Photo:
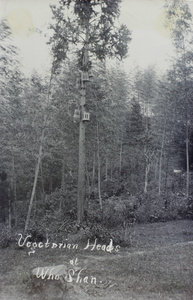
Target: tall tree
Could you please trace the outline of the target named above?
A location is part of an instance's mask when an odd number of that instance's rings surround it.
[[[128,49],[128,43],[131,39],[130,32],[125,25],[122,25],[118,28],[115,27],[115,20],[119,14],[119,6],[120,0],[106,0],[102,1],[90,0],[85,1],[77,0],[61,0],[58,9],[56,6],[52,6],[52,10],[55,20],[57,21],[56,26],[51,26],[54,30],[54,34],[51,40],[53,43],[57,37],[57,42],[54,44],[53,49],[55,60],[55,66],[57,67],[60,62],[66,58],[68,50],[74,45],[77,53],[77,62],[78,66],[81,71],[80,84],[80,89],[81,99],[79,104],[80,110],[79,143],[79,165],[78,186],[77,219],[79,223],[84,219],[85,200],[85,132],[85,124],[84,119],[86,96],[86,84],[89,80],[89,76],[88,72],[92,65],[90,57],[103,60],[108,56],[110,57],[117,56],[122,59],[126,56]]]
[[[180,0],[174,0],[171,4],[166,6],[167,20],[166,25],[170,28],[171,32],[171,37],[172,35],[174,45],[178,54],[177,63],[177,68],[176,70],[178,74],[177,76],[181,83],[181,90],[180,97],[184,104],[185,109],[184,111],[184,115],[186,126],[186,134],[185,132],[186,138],[186,196],[189,197],[189,180],[190,174],[189,176],[190,171],[189,154],[189,130],[190,116],[189,111],[191,95],[188,82],[191,75],[190,73],[189,62],[193,60],[189,54],[192,31],[191,26],[192,16],[189,8],[187,4]]]
[[[25,224],[25,231],[27,231],[29,224],[32,209],[35,196],[38,178],[39,172],[41,165],[45,140],[48,123],[50,115],[51,102],[50,97],[51,93],[52,83],[54,73],[53,71],[54,69],[53,64],[50,73],[50,77],[48,82],[47,89],[44,95],[45,99],[46,98],[44,110],[45,111],[42,119],[41,130],[38,137],[38,149],[37,162],[36,162],[34,178],[32,190],[26,219]],[[41,97],[43,94],[42,92]],[[35,82],[38,83],[38,81]]]
[[[0,160],[1,169],[3,169],[8,175],[9,184],[10,184],[14,192],[12,198],[13,202],[10,198],[9,212],[10,214],[9,219],[9,223],[11,226],[11,215],[12,209],[11,205],[15,207],[17,196],[16,189],[16,183],[15,160],[17,155],[18,147],[18,134],[21,128],[21,117],[22,113],[21,106],[22,106],[21,95],[23,91],[23,76],[20,70],[20,66],[18,58],[18,50],[13,44],[11,37],[11,31],[6,21],[4,19],[0,24],[0,58],[1,56],[0,65],[0,94],[1,98],[0,107],[0,129],[1,133]]]

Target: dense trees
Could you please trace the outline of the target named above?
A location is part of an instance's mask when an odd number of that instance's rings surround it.
[[[2,28],[0,49],[2,60],[0,66],[1,93],[0,112],[1,117],[0,124],[1,135],[0,156],[0,174],[7,174],[6,182],[1,178],[1,206],[3,211],[1,220],[17,227],[40,227],[49,230],[54,223],[54,230],[63,230],[69,220],[75,224],[76,214],[76,201],[78,170],[78,140],[79,132],[78,125],[80,106],[80,90],[77,84],[80,69],[84,72],[90,69],[92,59],[92,78],[87,84],[86,102],[85,111],[90,112],[90,121],[85,124],[86,141],[85,146],[86,155],[85,164],[85,194],[86,221],[91,220],[107,225],[115,225],[135,216],[140,221],[149,221],[156,218],[165,219],[179,216],[179,212],[187,209],[188,197],[192,192],[190,181],[192,166],[192,143],[193,127],[191,119],[192,104],[192,62],[191,45],[187,41],[183,52],[174,59],[174,64],[163,77],[159,76],[151,66],[146,70],[137,70],[133,74],[127,75],[118,64],[114,67],[108,67],[103,58],[107,55],[119,54],[122,58],[126,53],[127,43],[121,44],[123,34],[129,42],[130,36],[126,28],[115,29],[111,26],[118,11],[118,1],[106,1],[99,7],[97,1],[89,1],[87,18],[83,15],[84,9],[82,1],[61,1],[61,8],[52,7],[57,24],[53,38],[54,61],[51,76],[44,78],[35,73],[28,78],[22,76],[17,58],[17,49],[12,46],[9,29],[5,22],[1,23]],[[81,30],[82,21],[93,19],[89,34],[90,57],[87,61],[88,65],[81,64],[85,45],[85,27]],[[72,20],[63,19],[64,4],[75,11],[77,17]],[[70,46],[70,42],[78,43],[78,56],[74,54],[65,59],[69,48],[75,50],[74,46]],[[181,47],[182,30],[179,26],[179,31],[175,38],[176,47]],[[180,16],[190,21],[188,10],[182,6]],[[102,16],[95,10],[95,5],[102,10]],[[168,9],[172,16],[175,6]],[[177,28],[172,18],[173,30]],[[99,43],[97,36],[103,37]],[[94,53],[99,61],[93,59]],[[115,39],[121,42],[116,44]],[[182,196],[186,192],[186,197]]]
[[[54,57],[54,66],[57,68],[62,60],[66,58],[71,47],[73,45],[77,54],[77,65],[80,71],[81,71],[79,81],[80,97],[79,108],[80,112],[79,131],[79,156],[78,179],[77,219],[79,223],[84,219],[85,201],[85,173],[86,169],[85,132],[85,123],[84,119],[86,100],[86,86],[92,74],[88,73],[92,66],[94,57],[102,61],[104,61],[106,57],[112,57],[116,56],[121,59],[126,56],[128,48],[128,43],[131,39],[130,36],[130,32],[125,25],[121,25],[118,29],[115,25],[115,20],[119,14],[119,0],[113,1],[82,1],[78,0],[74,1],[60,1],[60,7],[51,6],[56,25],[51,28],[54,29],[54,34],[51,40]],[[98,163],[99,161],[99,137],[98,139]],[[73,17],[70,18],[65,16],[67,12]],[[101,200],[100,191],[100,183],[99,186],[99,197]],[[97,135],[99,134],[98,125],[97,123]],[[103,206],[100,199],[101,207]]]
[[[169,7],[168,5],[166,10],[167,14],[167,20],[171,29],[171,33],[176,50],[179,53],[173,69],[173,75],[178,83],[178,88],[180,85],[180,92],[178,96],[178,101],[183,103],[183,107],[180,108],[180,113],[182,118],[180,123],[182,123],[180,127],[185,126],[184,134],[185,138],[186,160],[186,192],[187,198],[189,195],[190,169],[190,161],[189,157],[190,149],[189,137],[190,133],[190,120],[191,118],[190,113],[190,109],[192,105],[191,87],[192,73],[192,37],[191,26],[192,16],[188,5],[179,0],[173,2]],[[180,107],[178,103],[177,108]]]

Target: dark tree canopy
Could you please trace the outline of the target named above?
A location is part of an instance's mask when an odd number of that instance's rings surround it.
[[[78,65],[80,70],[89,70],[92,66],[90,59],[85,66],[84,62],[85,48],[89,51],[90,55],[102,61],[107,57],[113,57],[115,56],[121,59],[126,57],[128,49],[128,44],[131,40],[131,34],[125,25],[121,25],[118,29],[114,24],[115,19],[119,16],[119,8],[120,0],[116,0],[94,1],[96,0],[84,1],[79,0],[73,1],[67,1],[61,0],[59,9],[54,4],[51,8],[53,13],[53,17],[56,21],[56,25],[50,26],[54,30],[54,34],[50,41],[54,55],[54,58],[56,67],[67,57],[67,53],[72,45],[76,45],[76,52],[78,55]]]
[[[127,113],[125,128],[125,144],[135,145],[138,143],[142,142],[142,140],[144,133],[144,127],[140,104],[134,98],[132,101],[131,109],[132,110]]]

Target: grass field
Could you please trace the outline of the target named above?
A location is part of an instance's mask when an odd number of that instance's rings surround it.
[[[187,220],[181,220],[171,222],[136,225],[126,233],[130,242],[130,247],[125,248],[121,247],[119,252],[108,253],[101,250],[82,250],[86,245],[79,245],[78,249],[73,251],[64,249],[37,249],[36,253],[29,256],[26,248],[22,250],[15,247],[0,250],[1,260],[0,272],[1,276],[0,287],[0,300],[41,300],[46,299],[50,300],[63,299],[82,300],[103,299],[148,300],[150,299],[155,300],[159,299],[168,300],[193,300],[193,221]],[[69,262],[77,257],[77,265],[73,268],[82,269],[78,284],[75,277],[73,281],[66,284],[56,280],[44,280],[31,277],[32,269],[39,267],[59,265],[64,264],[68,268],[72,268]],[[96,284],[91,283],[92,277],[96,278]]]

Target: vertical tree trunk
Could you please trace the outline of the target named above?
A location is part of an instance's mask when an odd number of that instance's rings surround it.
[[[108,157],[106,154],[106,158],[105,171],[105,181],[108,181]]]
[[[24,231],[26,232],[28,228],[31,214],[33,203],[37,185],[38,178],[41,162],[43,150],[43,146],[45,138],[45,132],[47,124],[48,119],[48,115],[47,113],[44,117],[43,125],[43,129],[41,134],[39,150],[38,156],[38,160],[36,165],[35,172],[34,181],[31,196],[29,204],[28,211],[26,219]],[[50,76],[48,91],[47,96],[48,103],[47,106],[48,109],[50,105],[50,94],[52,82],[54,71],[54,64],[53,62]]]
[[[122,168],[122,150],[123,152],[122,139],[120,145],[120,150],[119,163],[119,173],[121,176]]]
[[[148,176],[150,168],[150,166],[147,162],[145,169],[145,178],[144,191],[145,195],[147,193],[148,181]]]
[[[145,195],[147,193],[148,181],[148,177],[152,161],[152,160],[154,153],[153,151],[151,152],[146,149],[146,146],[144,150],[145,158],[145,178],[144,187],[144,191]]]
[[[147,193],[148,181],[148,176],[150,168],[151,161],[150,156],[151,156],[149,151],[148,150],[148,146],[149,132],[149,128],[148,123],[149,125],[149,119],[147,119],[149,118],[145,119],[145,133],[147,140],[148,141],[145,141],[144,151],[145,159],[145,178],[144,187],[144,191],[145,195]],[[145,107],[146,111],[147,117],[149,117],[149,100],[147,100],[146,109]]]
[[[165,142],[166,128],[166,118],[165,120],[164,129],[162,137],[162,140],[160,152],[159,167],[159,172],[158,187],[158,191],[159,197],[161,193],[161,189],[162,175],[162,166],[163,154]]]
[[[45,128],[42,132],[42,134],[40,144],[39,150],[38,159],[35,171],[35,175],[34,180],[33,187],[32,191],[29,205],[28,210],[27,216],[25,224],[25,228],[24,231],[26,232],[28,228],[30,219],[31,213],[32,208],[35,195],[37,183],[39,171],[42,157],[43,145],[44,140]]]
[[[101,171],[100,156],[100,149],[99,134],[99,125],[97,121],[97,150],[98,166],[98,192],[100,207],[102,211],[102,205],[101,190]]]
[[[168,177],[169,165],[169,161],[170,157],[168,152],[165,160],[165,181],[164,185],[165,187],[165,191],[167,189],[168,181]]]
[[[111,181],[113,181],[113,165],[111,160]]]
[[[66,152],[63,152],[62,166],[61,171],[61,188],[62,196],[65,194],[65,162],[66,162],[65,158],[65,154],[64,153]],[[60,213],[62,211],[63,203],[63,198],[64,197],[60,197],[59,209]]]
[[[85,162],[86,164],[85,157],[85,124],[83,120],[85,101],[86,93],[85,89],[81,89],[81,106],[80,104],[81,112],[81,118],[79,126],[79,158],[78,177],[78,191],[77,210],[77,218],[78,224],[82,222],[84,217],[85,203]]]
[[[43,172],[42,168],[42,164],[41,162],[40,169],[41,179],[42,189],[42,193],[45,194],[44,183]]]
[[[53,189],[53,184],[52,177],[52,173],[50,173],[50,181],[49,188],[49,192],[52,193]]]
[[[162,159],[163,153],[161,148],[159,163],[159,170],[158,185],[158,193],[159,197],[161,193],[161,189],[162,175]]]
[[[111,162],[110,169],[111,167],[110,172],[110,177],[111,175],[110,180],[113,181],[113,165],[111,160]]]
[[[187,90],[187,85],[186,72],[186,68],[185,71],[185,87],[186,107],[186,196],[188,199],[189,195],[189,122],[188,114],[189,104]],[[184,51],[184,63],[186,63],[185,58],[185,48]],[[186,65],[183,66],[186,67]]]
[[[13,148],[12,150],[12,167],[13,179],[12,183],[13,199],[13,215],[15,220],[15,224],[13,225],[17,226],[17,191],[16,180],[15,165],[15,161],[13,152]]]
[[[186,49],[184,39],[183,37],[183,50],[184,70],[184,93],[185,97],[186,111],[186,196],[188,199],[189,195],[189,116],[189,111],[188,113],[189,108],[189,104],[187,88],[187,78],[186,56]]]
[[[81,91],[80,112],[79,134],[79,157],[78,178],[78,184],[77,211],[77,221],[79,224],[83,221],[84,217],[85,205],[85,176],[86,166],[85,145],[85,122],[83,119],[84,114],[85,110],[86,98],[86,84],[82,77],[81,80],[81,88],[80,93]],[[86,27],[85,40],[85,46],[82,64],[83,64],[84,68],[87,69],[88,59],[89,34],[89,26]]]
[[[95,162],[96,164],[95,159],[95,153],[94,151],[93,158],[93,164],[92,177],[92,189],[96,188],[95,187]]]
[[[189,173],[190,175],[189,166],[189,132],[188,115],[188,99],[186,99],[186,167],[187,171],[186,180],[186,196],[188,199],[189,195]]]
[[[34,201],[34,209],[33,214],[34,218],[35,218],[37,210],[37,199],[36,194],[35,192]]]
[[[158,168],[159,162],[159,158],[158,157],[156,158],[155,167],[154,174],[155,182],[157,182],[157,179],[158,175],[157,177],[158,173]]]
[[[90,180],[89,175],[87,162],[86,165],[86,175],[87,183],[88,191],[89,197],[91,192]]]
[[[8,197],[8,227],[11,232],[12,224],[12,209],[11,198],[11,194],[9,190]]]
[[[63,157],[62,161],[61,176],[61,188],[64,193],[65,187],[65,172],[66,158],[65,152],[63,149]]]

